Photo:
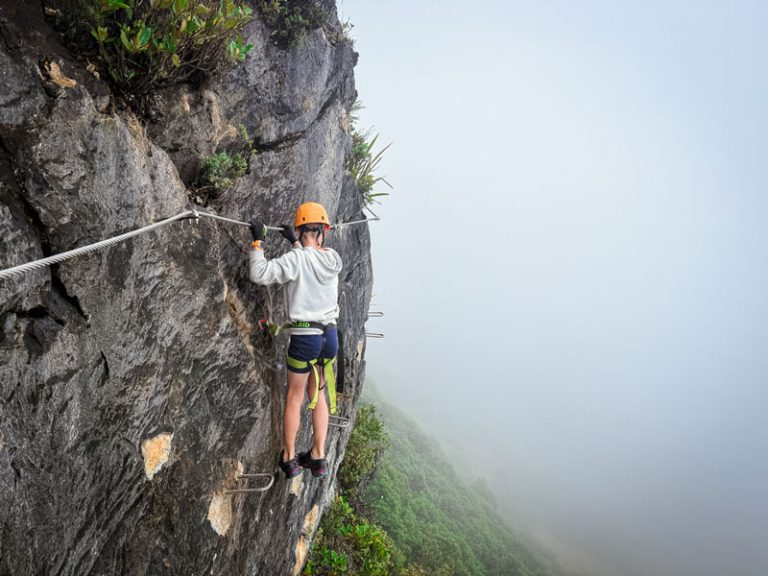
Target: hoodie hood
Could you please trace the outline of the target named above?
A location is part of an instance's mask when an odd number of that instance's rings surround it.
[[[308,261],[319,283],[326,283],[338,276],[342,269],[342,263],[340,255],[334,250],[329,248],[318,249],[313,247],[301,248],[309,255]]]

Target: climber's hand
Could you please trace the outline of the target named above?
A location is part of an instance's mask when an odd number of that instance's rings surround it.
[[[265,225],[261,222],[257,221],[250,221],[250,230],[254,241],[264,241],[267,233],[267,229]]]
[[[298,241],[296,236],[294,227],[287,224],[281,225],[281,235],[292,244]]]

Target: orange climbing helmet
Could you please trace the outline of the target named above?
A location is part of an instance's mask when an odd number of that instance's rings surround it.
[[[329,219],[326,210],[321,204],[314,202],[307,202],[302,204],[297,208],[295,216],[295,227],[298,228],[303,225],[307,224],[318,223],[324,224],[326,227],[330,226]]]

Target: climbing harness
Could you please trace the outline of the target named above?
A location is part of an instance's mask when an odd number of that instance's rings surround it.
[[[306,362],[297,361],[291,357],[287,357],[288,364],[293,367],[301,368],[306,366],[300,366],[300,364],[309,365],[313,371],[315,378],[315,392],[312,400],[308,406],[308,410],[314,410],[317,405],[320,391],[317,364],[320,364],[323,370],[323,375],[328,391],[330,410],[330,414],[335,414],[337,410],[336,392],[335,377],[333,367],[336,362],[336,358],[328,359],[319,358],[312,361]]]
[[[312,328],[324,331],[326,326],[323,324],[315,322],[305,322],[301,321],[284,323],[285,324],[276,324],[267,319],[259,319],[259,325],[261,329],[267,329],[271,335],[276,336],[280,334],[283,330],[295,328],[303,329]]]
[[[320,382],[318,370],[318,363],[323,370],[323,375],[328,391],[330,410],[330,414],[335,414],[337,410],[336,389],[333,367],[336,362],[336,358],[330,359],[317,358],[312,360],[307,361],[297,360],[287,355],[286,360],[288,365],[292,368],[301,370],[309,367],[314,375],[315,383],[315,391],[312,399],[308,406],[308,410],[313,410],[317,407],[320,389],[319,384]]]
[[[335,414],[337,410],[337,383],[333,368],[338,358],[327,359],[321,358],[305,361],[286,356],[286,361],[289,367],[302,370],[309,367],[314,375],[315,383],[315,390],[312,401],[308,404],[308,409],[312,410],[316,408],[318,402],[320,389],[319,385],[320,381],[318,367],[322,368],[324,378],[328,391],[330,414]],[[300,321],[278,324],[266,319],[259,319],[260,328],[268,330],[273,337],[279,335],[283,330],[299,328],[313,328],[325,331],[327,326],[320,323]],[[340,375],[338,391],[343,391],[343,378],[342,369],[339,367]],[[337,333],[340,338],[340,332],[337,327]],[[341,341],[338,349],[341,350]]]
[[[37,270],[68,259],[105,248],[133,237],[156,229],[176,221],[193,219],[197,222],[201,216],[242,226],[249,227],[249,223],[227,218],[214,214],[193,209],[184,211],[176,215],[157,222],[123,234],[85,246],[27,263],[19,265],[0,271],[0,280],[10,278],[30,271]],[[379,217],[339,223],[330,227],[333,229],[341,229],[348,226],[379,220]],[[281,227],[267,226],[268,230],[281,231]]]
[[[235,477],[238,482],[244,479],[269,478],[269,480],[266,485],[254,488],[241,488],[230,490],[224,490],[225,494],[234,494],[253,493],[266,492],[272,487],[275,481],[275,478],[273,474],[263,473],[254,473],[252,474],[239,474]]]

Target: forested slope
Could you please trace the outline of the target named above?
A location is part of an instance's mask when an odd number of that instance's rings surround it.
[[[369,404],[361,408],[339,475],[343,496],[324,520],[306,574],[386,574],[451,576],[476,575],[555,576],[558,572],[552,561],[526,548],[497,513],[492,497],[481,480],[471,484],[459,477],[435,440],[431,439],[414,421],[384,402],[374,394],[368,397]]]

